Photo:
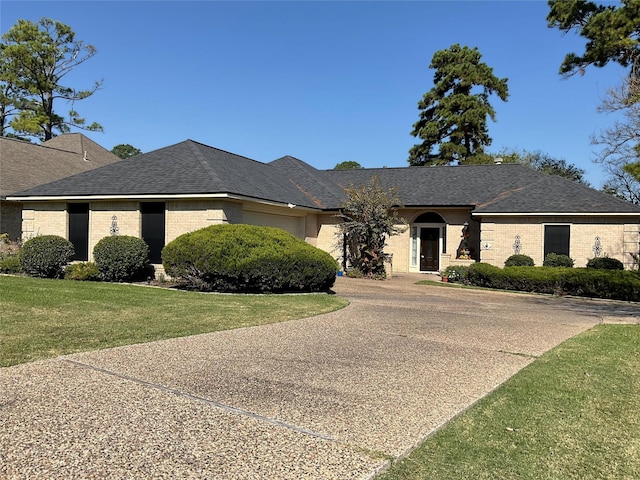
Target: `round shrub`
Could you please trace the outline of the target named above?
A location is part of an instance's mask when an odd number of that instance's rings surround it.
[[[553,253],[549,253],[544,259],[543,266],[552,267],[563,267],[572,268],[574,265],[574,260],[569,257],[565,255]]]
[[[20,252],[20,264],[23,272],[31,276],[49,278],[58,278],[62,277],[65,265],[68,263],[75,253],[73,244],[64,238],[56,235],[45,235],[35,237],[26,241],[23,246]]]
[[[514,254],[509,257],[505,262],[505,267],[524,266],[528,266],[532,267],[535,265],[533,259],[529,256],[522,254]]]
[[[614,258],[606,257],[599,257],[588,260],[586,267],[589,268],[604,270],[624,270],[624,264],[619,260]]]
[[[100,281],[100,273],[96,264],[92,262],[81,262],[77,263],[72,263],[66,267],[64,277],[69,280],[84,281]]]
[[[246,225],[215,225],[182,235],[165,246],[162,252],[163,265],[167,274],[174,278],[186,288],[204,291],[242,292],[279,292],[326,291],[334,284],[338,266],[336,261],[327,253],[308,244],[281,229]]]
[[[142,239],[131,236],[109,236],[101,239],[94,248],[93,253],[94,259],[103,280],[113,282],[124,282],[129,281],[142,280],[146,278],[149,267],[149,247]]]

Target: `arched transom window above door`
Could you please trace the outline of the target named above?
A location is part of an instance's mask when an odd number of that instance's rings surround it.
[[[446,223],[444,219],[437,213],[433,212],[427,212],[418,216],[412,223],[428,223],[433,224]]]

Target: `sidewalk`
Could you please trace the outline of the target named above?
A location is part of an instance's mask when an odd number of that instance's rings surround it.
[[[104,350],[0,369],[0,478],[186,478],[233,479],[368,479],[391,458],[404,454],[432,432],[553,346],[600,322],[604,313],[618,319],[630,315],[627,304],[414,285],[417,276],[399,275],[388,281],[376,282],[339,278],[334,290],[352,301],[344,310],[307,319]]]

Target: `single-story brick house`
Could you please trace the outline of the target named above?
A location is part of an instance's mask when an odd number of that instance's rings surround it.
[[[8,198],[23,203],[22,235],[55,234],[68,238],[76,245],[77,259],[91,259],[92,248],[101,238],[115,233],[142,237],[150,245],[153,263],[159,263],[161,248],[179,235],[211,224],[242,223],[280,227],[328,252],[341,262],[342,252],[336,226],[339,220],[336,215],[344,198],[344,186],[363,184],[376,175],[383,187],[396,187],[403,204],[400,212],[408,227],[402,234],[389,239],[387,252],[393,254],[393,272],[435,272],[449,265],[481,261],[500,266],[513,253],[529,254],[539,266],[547,252],[569,254],[579,266],[584,266],[589,258],[606,255],[617,258],[630,269],[633,263],[630,253],[637,252],[640,239],[640,207],[556,176],[547,175],[518,164],[510,164],[341,170],[318,170],[303,161],[287,156],[266,164],[189,140],[158,150],[20,192]]]
[[[20,202],[10,201],[6,198],[17,192],[82,172],[120,161],[121,159],[80,133],[69,133],[57,136],[41,144],[36,144],[9,138],[0,137],[0,233],[8,234],[11,240],[20,239],[22,230],[22,206]]]

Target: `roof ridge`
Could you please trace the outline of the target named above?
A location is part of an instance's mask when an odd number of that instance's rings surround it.
[[[268,165],[270,164],[249,157],[232,152],[205,144],[188,138],[185,142],[190,142],[197,145],[213,150],[218,151],[230,155],[248,160],[257,163],[261,165]]]
[[[72,150],[46,145],[42,144],[32,143],[28,141],[7,137],[0,137],[4,141],[10,141],[24,145],[58,151],[60,152],[69,153],[77,155],[81,155],[79,153]]]
[[[208,176],[213,182],[218,183],[222,180],[211,166],[207,160],[206,156],[200,151],[200,146],[205,145],[198,142],[195,142],[191,140],[187,140],[186,142],[189,147],[192,151],[196,159],[204,169]]]

